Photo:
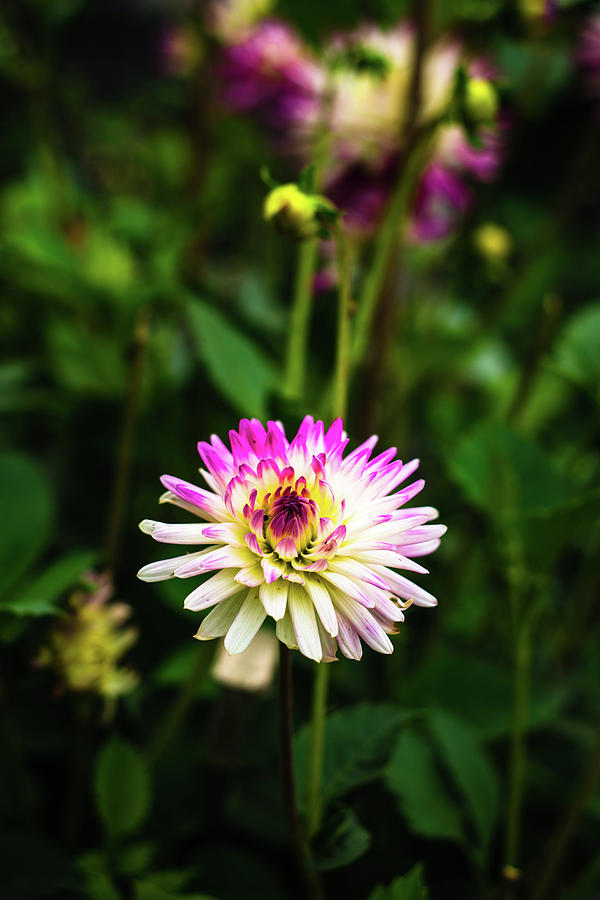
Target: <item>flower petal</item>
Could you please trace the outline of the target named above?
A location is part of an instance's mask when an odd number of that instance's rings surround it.
[[[187,596],[184,601],[184,608],[197,611],[208,608],[242,590],[241,586],[234,578],[230,570],[222,570],[207,580]]]
[[[244,600],[244,594],[241,592],[221,602],[206,616],[194,637],[199,640],[209,640],[214,638],[223,636],[228,630],[235,619],[241,607]]]
[[[260,585],[259,592],[260,599],[265,609],[266,613],[276,621],[282,619],[286,611],[289,582],[283,579],[279,579],[273,583],[264,583]]]
[[[234,621],[226,634],[224,645],[229,654],[237,654],[243,652],[252,641],[267,616],[256,589],[250,589]]]
[[[276,622],[276,637],[290,649],[298,650],[298,645],[290,613],[288,609],[283,617]]]
[[[137,576],[141,581],[152,582],[161,581],[175,577],[175,570],[186,563],[195,561],[207,551],[198,551],[173,558],[158,561],[146,565],[138,571]]]
[[[299,649],[306,656],[318,662],[322,660],[322,650],[313,603],[304,588],[290,582],[288,593],[288,604]]]
[[[315,608],[319,618],[325,630],[333,637],[337,636],[338,626],[337,619],[329,591],[323,581],[315,577],[307,576],[306,580],[305,587]]]

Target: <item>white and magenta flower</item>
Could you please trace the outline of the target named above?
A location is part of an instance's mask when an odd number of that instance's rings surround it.
[[[304,148],[318,121],[324,77],[323,71],[294,30],[284,22],[272,19],[259,22],[237,43],[228,44],[224,47],[219,72],[224,102],[237,112],[255,114],[273,131],[290,142],[297,141]]]
[[[148,582],[213,574],[185,598],[185,607],[199,612],[212,608],[195,636],[203,641],[225,635],[225,649],[238,654],[248,646],[268,616],[275,620],[278,639],[312,659],[329,662],[336,658],[337,646],[348,658],[361,659],[362,641],[383,654],[394,650],[388,636],[396,632],[408,605],[434,606],[437,599],[402,574],[402,570],[423,574],[427,572],[415,559],[435,551],[446,528],[429,522],[439,514],[431,507],[403,508],[425,485],[421,479],[399,488],[418,468],[418,459],[403,465],[392,447],[372,459],[375,435],[343,458],[348,441],[339,418],[325,431],[323,423],[306,416],[293,440],[287,441],[282,423],[243,419],[229,436],[231,450],[215,435],[197,446],[206,469],[200,469],[209,490],[168,475],[161,478],[166,491],[160,500],[181,507],[205,522],[171,525],[145,519],[139,527],[159,542],[210,547],[144,566],[137,575]]]

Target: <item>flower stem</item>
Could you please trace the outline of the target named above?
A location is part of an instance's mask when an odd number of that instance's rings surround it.
[[[566,851],[569,842],[575,832],[583,812],[589,800],[593,794],[600,777],[600,734],[599,732],[591,752],[586,768],[566,814],[548,843],[546,855],[546,865],[532,891],[532,900],[543,900],[556,882],[555,876]]]
[[[342,226],[337,222],[336,231],[338,277],[339,288],[338,293],[337,339],[333,401],[333,416],[344,418],[346,413],[348,389],[350,354],[350,307],[351,303],[350,288],[350,257],[346,237]]]
[[[416,30],[415,51],[409,88],[407,112],[401,127],[401,142],[404,149],[401,170],[390,200],[384,220],[377,236],[371,267],[365,279],[357,313],[352,352],[352,365],[356,366],[362,362],[369,344],[373,321],[383,286],[389,269],[400,228],[407,215],[424,159],[424,154],[428,152],[430,141],[422,138],[429,135],[431,128],[419,129],[418,124],[421,102],[421,89],[423,65],[430,24],[430,0],[415,0],[413,7]]]
[[[325,663],[318,663],[316,667],[314,679],[310,739],[308,754],[307,789],[307,829],[309,838],[313,837],[318,831],[321,822],[322,810],[322,775],[326,717],[327,693],[329,675],[329,665]]]
[[[189,675],[184,683],[178,696],[165,715],[160,721],[156,729],[151,735],[147,745],[146,752],[147,758],[150,765],[156,764],[177,734],[196,695],[198,684],[204,677],[212,660],[213,656],[208,646],[200,646],[197,651],[197,655]]]
[[[131,471],[135,433],[139,413],[146,352],[150,330],[150,307],[142,306],[138,311],[132,337],[129,376],[125,401],[115,477],[110,504],[106,539],[105,556],[107,565],[111,571],[115,570],[118,560],[118,553]]]
[[[294,290],[287,344],[285,380],[284,384],[286,397],[295,399],[304,397],[306,374],[306,363],[309,331],[313,300],[313,278],[317,260],[318,239],[310,239],[300,243],[298,254]]]
[[[523,620],[520,624],[516,639],[515,656],[513,714],[510,758],[505,859],[505,872],[512,872],[518,870],[518,849],[519,845],[521,812],[526,761],[525,737],[528,723],[531,663],[531,636],[529,623]]]
[[[285,808],[290,832],[299,862],[303,865],[306,856],[305,843],[302,831],[297,804],[293,753],[292,673],[291,668],[292,664],[291,653],[287,646],[280,641],[279,648],[279,732],[282,773],[282,785]]]

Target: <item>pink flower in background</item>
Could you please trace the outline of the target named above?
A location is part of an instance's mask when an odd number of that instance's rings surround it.
[[[323,78],[321,69],[291,27],[280,21],[268,20],[260,23],[250,30],[241,42],[225,45],[219,70],[224,100],[234,111],[257,114],[267,126],[292,141],[311,131],[318,119]]]
[[[423,176],[416,196],[411,225],[411,231],[413,238],[420,242],[434,241],[448,236],[455,228],[461,215],[468,209],[472,198],[472,192],[462,177],[452,169],[434,161],[426,170]]]
[[[589,16],[585,21],[580,33],[579,42],[576,52],[576,60],[588,85],[590,92],[596,96],[600,96],[600,11]]]
[[[230,431],[230,449],[215,435],[197,446],[206,469],[201,469],[209,491],[168,475],[161,479],[167,491],[161,498],[206,521],[195,524],[166,524],[145,519],[139,527],[159,542],[211,547],[147,565],[137,575],[147,582],[215,573],[187,596],[184,607],[200,612],[212,607],[195,636],[203,641],[225,635],[225,648],[231,653],[240,653],[249,645],[268,615],[276,621],[276,634],[283,643],[317,661],[333,661],[338,647],[345,656],[360,660],[363,641],[378,652],[389,653],[394,649],[387,635],[395,633],[408,605],[434,606],[437,599],[396,570],[427,573],[414,559],[435,551],[446,526],[426,524],[438,515],[432,507],[403,508],[425,485],[421,479],[397,490],[418,468],[418,459],[403,465],[392,447],[372,459],[375,435],[344,458],[348,441],[339,418],[325,431],[324,424],[307,415],[294,439],[288,441],[281,423],[242,419],[238,431]]]

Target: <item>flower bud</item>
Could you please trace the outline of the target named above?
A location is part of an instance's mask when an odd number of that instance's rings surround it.
[[[491,222],[482,224],[475,232],[474,237],[474,243],[477,249],[486,260],[492,263],[497,263],[504,262],[511,253],[513,244],[511,237],[507,230],[501,226]]]
[[[263,211],[265,220],[274,222],[278,229],[285,233],[290,234],[302,240],[314,237],[322,232],[326,221],[335,217],[335,206],[323,196],[304,193],[295,183],[289,183],[273,188],[265,198]]]
[[[467,117],[474,124],[489,124],[495,122],[498,111],[498,98],[496,90],[491,82],[482,78],[472,78],[467,81],[465,88],[464,106]]]

